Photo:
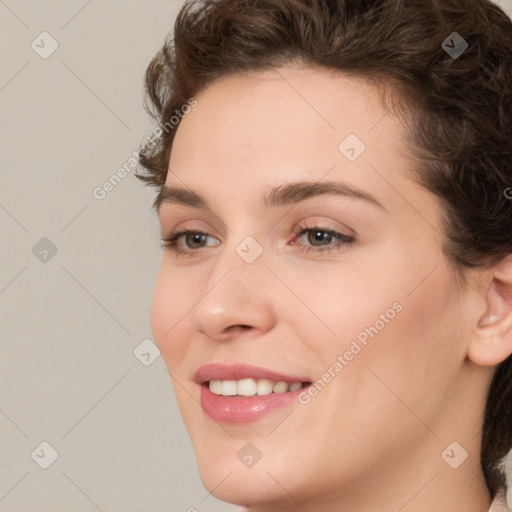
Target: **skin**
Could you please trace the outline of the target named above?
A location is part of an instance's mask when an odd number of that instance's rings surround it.
[[[512,352],[510,305],[505,300],[512,287],[512,262],[508,259],[499,267],[468,273],[470,284],[466,290],[459,287],[442,248],[441,208],[436,198],[407,177],[413,164],[407,149],[405,126],[384,108],[376,87],[355,78],[318,69],[289,67],[220,79],[196,96],[198,105],[184,118],[176,133],[166,184],[193,189],[207,201],[210,211],[164,202],[158,212],[164,237],[173,229],[206,230],[209,235],[202,247],[182,237],[177,246],[193,256],[174,253],[169,246],[164,249],[152,307],[152,330],[173,381],[177,401],[192,442],[203,484],[219,499],[250,507],[251,512],[290,511],[413,512],[487,512],[491,501],[480,468],[480,430],[485,392],[495,367]],[[206,363],[247,363],[294,375],[305,375],[318,380],[350,346],[353,340],[397,302],[403,307],[306,406],[296,402],[247,425],[218,424],[200,408],[199,387],[193,380],[195,370]],[[270,187],[300,180],[348,182],[374,196],[385,209],[358,198],[330,196],[310,198],[293,206],[266,208],[260,198]],[[328,252],[314,252],[321,243],[306,234],[299,237],[292,231],[298,226],[324,228],[355,237],[355,241]],[[367,149],[352,163],[337,148],[350,132],[365,143]],[[239,256],[235,248],[249,235],[261,245],[263,253],[250,265]],[[453,470],[440,455],[454,441],[468,453],[467,460]],[[261,461],[247,469],[236,454],[249,440],[262,452]],[[453,452],[456,462],[463,452],[457,447]],[[335,246],[336,238],[323,244]]]

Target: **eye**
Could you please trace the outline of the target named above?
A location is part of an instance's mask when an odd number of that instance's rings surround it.
[[[339,250],[344,246],[354,243],[355,239],[354,237],[326,228],[319,226],[304,227],[299,226],[294,231],[297,236],[291,243],[291,245],[296,245],[297,240],[304,242],[311,245],[302,245],[300,250],[303,250],[307,252],[321,252]]]
[[[168,237],[162,239],[162,245],[178,255],[184,255],[191,256],[199,251],[196,250],[210,245],[217,245],[221,242],[216,241],[218,243],[209,244],[205,243],[209,238],[215,241],[215,239],[206,232],[202,231],[186,230],[180,231],[172,231]],[[183,244],[185,245],[185,249],[183,249]]]
[[[309,252],[320,252],[340,250],[344,246],[349,245],[355,242],[355,238],[333,230],[319,226],[300,226],[293,230],[296,236],[289,245],[298,246],[298,250]],[[195,230],[172,231],[167,238],[162,238],[162,246],[170,250],[178,256],[194,256],[200,253],[199,249],[220,244],[220,242],[205,231]]]

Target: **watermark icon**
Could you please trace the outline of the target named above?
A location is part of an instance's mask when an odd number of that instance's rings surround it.
[[[59,455],[57,451],[53,447],[49,442],[43,441],[33,450],[31,454],[31,458],[43,469],[48,469],[57,459]]]
[[[449,445],[445,448],[441,454],[442,459],[453,469],[456,469],[462,465],[468,457],[468,453],[459,443],[454,441]]]
[[[362,140],[357,137],[356,135],[351,133],[338,145],[338,149],[341,154],[348,160],[352,162],[354,161],[365,151],[366,147]]]
[[[58,49],[59,45],[57,41],[47,32],[43,31],[32,41],[31,46],[34,51],[43,59],[47,59]]]
[[[57,247],[48,237],[42,237],[32,248],[32,253],[43,263],[49,262],[58,251]]]
[[[150,339],[146,338],[139,344],[135,348],[133,352],[134,356],[145,366],[150,366],[160,355],[160,351],[156,344]]]
[[[111,192],[136,168],[140,160],[140,156],[139,152],[134,151],[127,161],[101,185],[94,188],[92,192],[94,198],[100,201],[104,199]],[[190,113],[191,109],[198,104],[196,98],[190,98],[180,109],[176,109],[174,114],[163,124],[155,128],[150,135],[147,136],[144,145],[145,149],[150,149],[154,147],[162,136],[164,132],[169,133],[181,120],[186,114]]]
[[[364,329],[353,339],[349,348],[342,355],[338,355],[336,361],[323,373],[321,377],[297,395],[297,399],[302,405],[306,405],[335,378],[354,358],[358,354],[367,346],[369,337],[373,339],[398,313],[402,311],[403,305],[397,301],[385,313],[381,313],[378,320],[375,321],[373,325]]]
[[[452,32],[442,43],[442,47],[445,52],[453,59],[457,58],[468,48],[468,44],[466,40],[456,32]]]
[[[237,246],[236,250],[237,254],[249,264],[255,261],[262,253],[263,249],[259,243],[252,237],[248,236]]]
[[[250,469],[255,466],[257,462],[261,459],[263,455],[261,451],[251,442],[247,442],[237,453],[237,457],[244,465]]]
[[[511,200],[512,198],[512,187],[507,187],[506,189],[505,187],[504,194],[505,198]]]

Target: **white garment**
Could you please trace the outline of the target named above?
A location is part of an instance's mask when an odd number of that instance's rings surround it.
[[[489,512],[512,512],[512,509],[507,506],[505,491],[506,490],[502,489],[497,494],[490,507]]]
[[[501,462],[501,466],[506,476],[506,488],[501,489],[497,492],[496,496],[491,505],[489,512],[512,512],[512,449],[505,458],[503,458]]]

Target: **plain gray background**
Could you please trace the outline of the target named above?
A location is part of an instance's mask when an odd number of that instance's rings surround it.
[[[133,170],[101,201],[92,194],[132,157],[153,128],[142,106],[144,69],[172,26],[180,0],[70,0],[54,1],[0,0],[0,35],[2,62],[0,69],[0,157],[1,161],[0,216],[2,239],[0,274],[1,341],[0,382],[0,512],[186,511],[193,506],[200,512],[232,510],[212,497],[200,484],[193,451],[174,400],[171,381],[161,357],[146,367],[132,351],[145,339],[152,338],[149,315],[152,290],[160,259],[159,231],[156,216],[149,210],[155,193],[135,180]],[[51,452],[39,443],[46,441],[59,453],[55,462],[45,470],[37,462],[50,461]],[[54,54],[46,55],[55,43],[41,32],[48,32],[59,45]]]
[[[136,180],[128,160],[153,128],[142,107],[144,69],[171,28],[181,0],[0,0],[0,37],[2,62],[0,68],[0,221],[2,236],[0,275],[1,341],[0,376],[0,512],[188,511],[192,506],[199,512],[229,511],[234,508],[213,498],[200,483],[191,446],[173,396],[171,381],[161,357],[155,358],[150,344],[151,334],[149,308],[160,257],[158,221],[150,209],[154,193]],[[100,201],[92,193],[124,165],[132,171]],[[52,462],[52,449],[41,442],[49,443],[59,456],[46,470],[40,466]],[[504,0],[499,3],[512,13],[512,0]]]

